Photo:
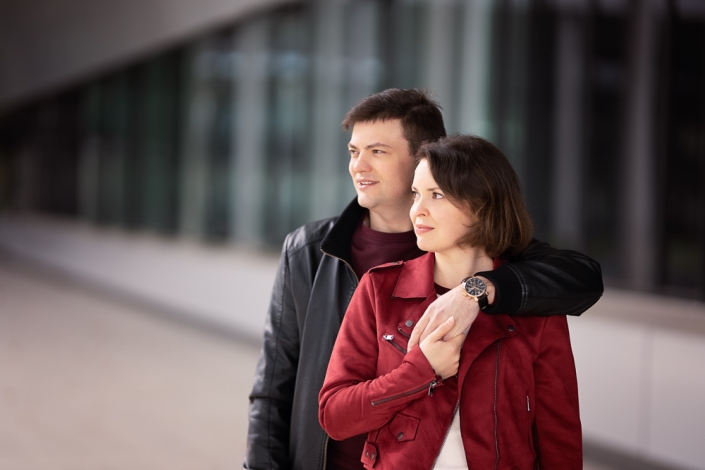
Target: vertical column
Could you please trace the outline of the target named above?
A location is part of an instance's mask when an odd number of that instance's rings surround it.
[[[503,96],[501,103],[504,108],[501,115],[502,119],[496,123],[499,128],[498,141],[522,181],[526,181],[525,173],[526,123],[527,116],[526,109],[526,99],[528,78],[527,74],[528,36],[528,14],[529,4],[524,0],[508,0],[506,4],[506,30],[501,32],[506,36],[506,56],[499,59],[505,61],[503,71],[506,75],[502,80],[506,88],[498,90]]]
[[[205,233],[205,211],[208,177],[208,136],[211,129],[215,107],[211,90],[205,77],[208,69],[208,48],[205,39],[188,48],[183,66],[185,79],[181,92],[184,98],[185,118],[181,124],[184,130],[180,155],[181,169],[181,184],[178,220],[179,232],[185,236],[200,237]]]
[[[342,141],[340,128],[336,124],[342,121],[344,111],[343,102],[345,94],[344,79],[344,42],[342,33],[345,29],[344,4],[337,0],[316,2],[314,9],[314,22],[315,26],[313,62],[312,140],[311,178],[313,183],[310,187],[310,210],[311,220],[334,215],[339,209],[335,195],[338,191],[338,186],[344,182],[350,184],[347,180],[347,175],[340,170],[344,167],[339,160],[347,161],[347,153]]]
[[[625,134],[623,177],[623,195],[620,208],[620,246],[624,255],[625,277],[633,288],[646,288],[653,285],[656,255],[655,232],[655,142],[654,127],[656,60],[657,42],[656,44],[655,6],[653,0],[633,1],[631,37],[629,48],[630,73],[627,91],[626,109],[624,126]]]
[[[490,0],[475,0],[466,3],[463,19],[462,52],[460,73],[461,79],[459,90],[460,105],[458,110],[459,122],[459,131],[476,134],[490,140],[494,140],[489,112],[489,82],[491,66],[490,59],[492,28],[492,5]]]
[[[82,110],[83,140],[80,145],[78,161],[78,205],[80,217],[86,220],[95,221],[98,215],[99,172],[102,146],[100,131],[101,109],[100,103],[101,95],[100,83],[96,82],[86,88],[82,98]]]
[[[555,124],[554,137],[552,231],[558,241],[565,246],[580,248],[582,239],[581,213],[582,177],[582,120],[584,105],[582,97],[584,69],[583,59],[584,55],[584,30],[579,12],[570,9],[561,11],[557,20],[556,42],[556,93],[554,107]]]
[[[456,130],[454,102],[454,84],[453,80],[455,59],[454,52],[457,46],[455,39],[455,27],[456,2],[452,0],[433,0],[429,2],[430,11],[427,21],[428,32],[425,66],[425,84],[442,107],[446,128],[450,133]]]
[[[270,21],[267,16],[247,23],[235,34],[235,48],[240,59],[235,82],[234,104],[233,108],[236,113],[232,135],[231,185],[232,209],[230,234],[239,241],[247,243],[256,243],[262,236],[265,186],[265,163],[266,149],[265,145],[268,72],[268,54]]]

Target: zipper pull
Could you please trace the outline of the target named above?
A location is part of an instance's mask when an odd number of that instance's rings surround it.
[[[527,411],[530,411],[530,404],[529,397],[527,394]]]
[[[438,383],[437,380],[434,379],[429,385],[428,396],[432,396],[433,394],[433,390]]]
[[[383,339],[387,341],[392,341],[394,337],[394,335],[389,334],[385,334],[384,336],[383,334]]]

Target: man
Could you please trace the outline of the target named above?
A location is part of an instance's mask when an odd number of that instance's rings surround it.
[[[250,400],[248,447],[244,465],[248,469],[280,469],[317,470],[362,467],[360,457],[365,435],[339,442],[329,439],[318,423],[318,398],[332,349],[346,309],[361,276],[371,267],[388,262],[411,259],[423,254],[417,247],[409,212],[412,203],[411,184],[415,164],[414,155],[423,141],[435,140],[446,134],[439,107],[423,91],[390,89],[366,98],[350,110],[343,121],[345,130],[352,128],[349,169],[357,195],[340,216],[305,225],[286,236],[266,322],[263,349],[257,368]],[[469,329],[481,306],[486,314],[501,313],[525,315],[581,314],[598,300],[603,290],[599,265],[581,253],[557,250],[535,240],[526,251],[497,270],[475,274],[486,283],[486,305],[463,294],[464,287],[458,286],[431,305],[418,325],[409,325],[401,334],[411,334],[409,346],[425,336],[451,314],[456,319],[454,328],[444,339],[448,339]]]

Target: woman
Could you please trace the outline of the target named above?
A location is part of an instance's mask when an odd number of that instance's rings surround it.
[[[475,136],[456,136],[425,144],[420,150],[412,188],[414,200],[410,214],[420,248],[430,253],[411,261],[393,263],[371,269],[362,279],[348,309],[328,367],[326,379],[319,396],[319,421],[331,438],[342,439],[369,432],[361,460],[367,469],[444,469],[457,468],[492,469],[582,469],[581,435],[576,377],[565,316],[539,317],[515,317],[479,314],[468,334],[445,341],[441,339],[452,328],[452,317],[414,349],[405,350],[411,330],[433,299],[464,281],[471,301],[483,301],[482,283],[467,277],[500,265],[503,259],[523,250],[531,239],[532,227],[522,196],[519,180],[504,155],[490,143]]]

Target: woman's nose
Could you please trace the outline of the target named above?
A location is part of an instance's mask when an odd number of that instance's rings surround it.
[[[426,213],[425,203],[421,197],[416,196],[412,205],[410,212],[410,216],[413,222],[416,217],[428,215]]]

